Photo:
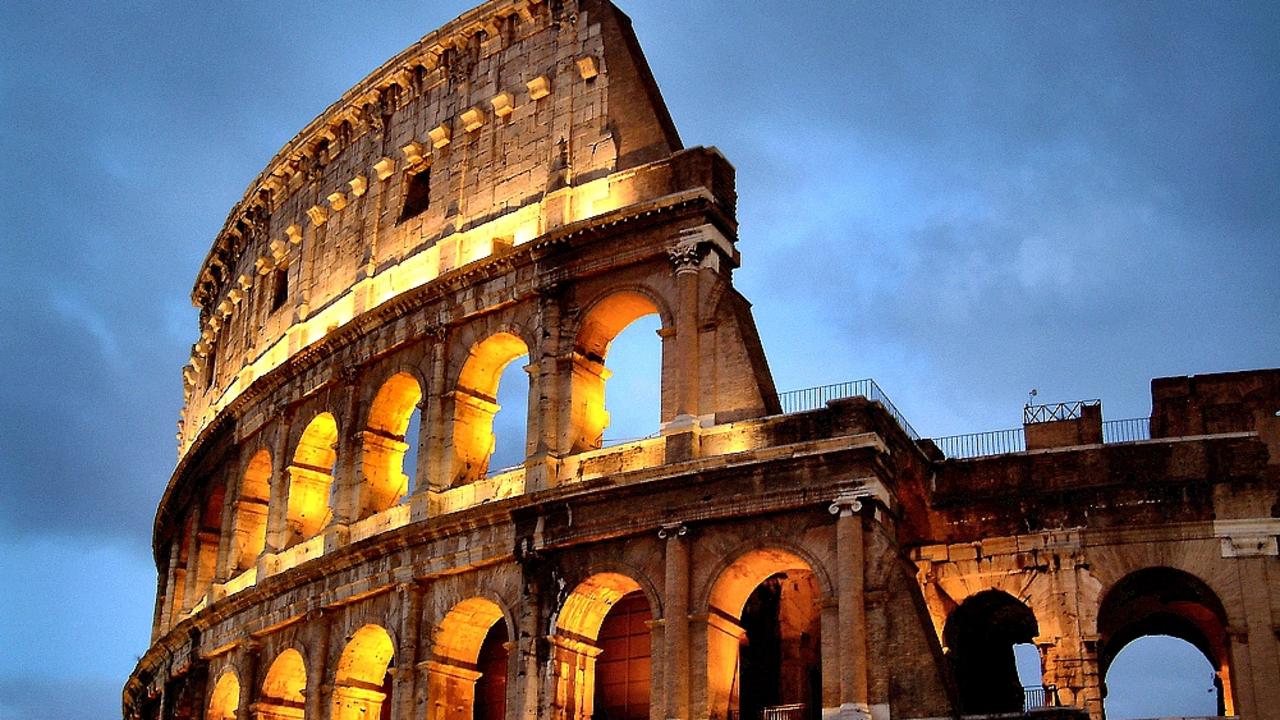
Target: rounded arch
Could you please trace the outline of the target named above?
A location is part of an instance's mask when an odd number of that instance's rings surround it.
[[[390,702],[392,687],[390,670],[394,660],[394,643],[386,629],[378,625],[368,624],[361,627],[352,635],[344,648],[334,671],[333,708],[331,714],[332,720],[362,720],[380,717],[384,703]]]
[[[366,429],[394,436],[403,436],[408,416],[421,401],[426,383],[417,367],[406,364],[401,364],[389,369],[370,400],[365,413],[364,425]]]
[[[1206,582],[1191,573],[1170,567],[1160,566],[1140,569],[1123,577],[1103,594],[1097,615],[1099,642],[1099,674],[1105,678],[1112,661],[1126,645],[1141,637],[1163,635],[1177,638],[1189,643],[1201,652],[1215,669],[1220,681],[1220,705],[1228,715],[1234,714],[1227,635],[1228,619],[1225,607],[1218,596]]]
[[[834,586],[824,566],[812,552],[787,539],[773,537],[763,541],[748,541],[724,557],[710,575],[700,602],[701,612],[721,611],[732,617],[738,617],[744,604],[756,585],[773,575],[791,570],[803,570],[813,573],[822,597],[833,597]]]
[[[394,644],[390,635],[386,629],[379,625],[367,624],[358,629],[351,637],[345,646],[335,669],[334,681],[335,685],[363,687],[378,687],[382,682],[387,670],[391,665],[394,655]]]
[[[242,474],[234,512],[231,565],[233,572],[243,572],[253,567],[265,546],[271,477],[273,468],[271,453],[262,447],[252,455]]]
[[[209,720],[236,720],[240,702],[240,685],[237,675],[231,670],[226,670],[219,677],[211,694],[208,709],[205,717]]]
[[[711,580],[706,599],[708,618],[706,657],[708,701],[712,717],[760,717],[770,706],[804,705],[807,717],[822,704],[822,655],[821,614],[822,598],[831,596],[831,584],[815,558],[792,543],[771,540],[752,543],[723,563]]]
[[[565,707],[582,708],[583,717],[602,716],[633,720],[643,720],[649,717],[652,688],[650,620],[653,616],[652,607],[640,583],[628,574],[607,571],[591,574],[575,586],[552,619],[553,643],[557,672],[566,689]]]
[[[454,664],[475,665],[483,643],[487,634],[496,623],[502,622],[510,633],[509,621],[503,609],[494,600],[483,597],[473,597],[462,601],[452,607],[436,627],[433,640],[432,656],[436,661]]]
[[[602,447],[605,429],[610,425],[611,416],[606,406],[606,385],[612,373],[606,366],[606,357],[613,342],[624,330],[641,318],[656,314],[664,328],[672,328],[671,316],[657,294],[642,286],[631,286],[622,288],[612,288],[593,299],[581,314],[575,335],[567,443],[573,453]],[[660,405],[662,378],[651,385],[657,390]],[[658,420],[665,419],[660,407]]]
[[[663,599],[650,574],[631,562],[612,559],[591,563],[585,567],[581,577],[589,579],[593,576],[605,574],[616,574],[624,576],[637,584],[640,592],[651,609],[655,618],[663,618]]]
[[[215,580],[218,561],[218,546],[221,538],[223,513],[227,492],[227,484],[224,478],[210,478],[206,494],[201,504],[196,508],[197,526],[193,551],[188,558],[188,573],[194,573],[195,577],[194,590],[187,603],[193,607],[199,607],[208,596]]]
[[[289,468],[289,487],[287,496],[288,546],[317,535],[329,522],[333,513],[330,501],[334,479],[334,471],[337,461],[338,424],[333,414],[327,411],[315,414],[298,438]]]
[[[466,359],[461,365],[453,394],[452,449],[450,486],[462,485],[484,478],[496,443],[493,428],[494,417],[500,408],[497,402],[498,386],[504,369],[513,361],[529,354],[529,346],[522,337],[507,331],[499,331],[472,345]]]
[[[307,684],[307,676],[304,658],[299,650],[291,647],[281,651],[272,662],[264,678],[262,685],[260,702],[278,708],[290,708],[300,710],[304,707]]]
[[[657,315],[663,328],[674,327],[673,315],[662,295],[643,285],[628,285],[619,287],[613,287],[597,295],[584,305],[575,335],[575,350],[601,362],[607,355],[609,345],[616,336],[637,319],[652,314]]]
[[[578,584],[562,604],[553,621],[553,632],[560,634],[568,633],[583,639],[594,641],[598,637],[601,624],[611,608],[626,595],[642,590],[641,585],[631,577],[617,572],[602,572],[592,575]]]
[[[404,458],[410,442],[417,443],[417,438],[405,438],[414,412],[419,408],[423,395],[422,385],[415,375],[401,370],[388,378],[380,387],[369,407],[366,427],[361,436],[362,451],[361,456],[362,474],[359,515],[361,519],[391,507],[408,493],[410,480],[403,467]]]
[[[951,665],[959,691],[962,710],[967,713],[1021,712],[1024,705],[1024,689],[1018,675],[1014,645],[1033,643],[1040,632],[1036,617],[1030,607],[1002,590],[986,589],[968,596],[947,616],[943,631],[944,650]]]

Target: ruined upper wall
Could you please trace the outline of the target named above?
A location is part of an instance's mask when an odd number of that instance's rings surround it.
[[[492,0],[430,34],[371,74],[313,121],[276,156],[233,209],[198,275],[192,298],[200,313],[200,336],[184,374],[185,407],[178,434],[180,454],[227,404],[265,373],[375,305],[506,247],[526,243],[560,226],[650,198],[620,198],[610,191],[606,176],[668,157],[682,146],[625,15],[606,0]]]

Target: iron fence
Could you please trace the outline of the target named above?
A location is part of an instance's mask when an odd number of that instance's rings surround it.
[[[763,707],[761,720],[806,720],[807,716],[806,709],[806,705],[801,703]]]
[[[1024,428],[1009,429],[933,438],[934,442],[947,458],[967,459],[1022,452],[1026,450]],[[1103,443],[1110,444],[1136,442],[1150,439],[1150,418],[1129,418],[1102,422]]]
[[[1023,428],[1008,429],[934,438],[933,441],[947,458],[971,458],[1024,452],[1026,448]]]
[[[1104,421],[1102,425],[1103,443],[1114,443],[1137,442],[1151,439],[1150,426],[1150,417]]]
[[[824,407],[828,401],[854,397],[863,397],[871,401],[880,403],[912,440],[919,440],[920,436],[879,387],[872,378],[788,391],[777,394],[783,413],[792,413],[818,409]]]
[[[1028,712],[1060,706],[1055,685],[1038,686],[1024,687],[1024,698],[1023,711]]]
[[[1025,405],[1023,423],[1028,424],[1057,421],[1079,419],[1085,407],[1091,407],[1100,405],[1101,400],[1095,399],[1061,403],[1038,405]]]

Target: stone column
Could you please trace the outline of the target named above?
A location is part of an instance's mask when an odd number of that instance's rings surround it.
[[[567,414],[561,412],[572,393],[563,369],[561,338],[561,302],[563,288],[554,282],[538,287],[539,303],[539,327],[543,336],[537,348],[530,348],[530,363],[527,369],[530,375],[529,434],[531,441],[527,446],[526,475],[526,490],[541,489],[554,486],[558,481],[558,462],[567,450],[564,438],[569,434]]]
[[[595,663],[602,649],[583,641],[558,635],[551,635],[546,638],[550,644],[552,671],[548,673],[549,691],[549,720],[591,720],[593,714]]]
[[[261,646],[258,642],[251,640],[244,645],[244,655],[240,670],[240,694],[238,715],[252,716],[242,710],[254,707],[258,702],[260,691],[259,671],[260,667]]]
[[[699,323],[699,266],[703,251],[698,242],[680,242],[668,252],[674,268],[678,295],[678,304],[675,313],[677,360],[679,389],[677,399],[676,417],[671,424],[673,428],[696,425],[699,412],[698,402],[700,390]]]
[[[241,492],[242,475],[225,478],[228,473],[224,472],[224,492],[222,514],[220,521],[220,534],[216,554],[213,584],[215,588],[235,575],[235,569],[232,565],[231,558],[234,549],[238,544],[234,533]]]
[[[400,720],[412,720],[418,717],[415,706],[419,640],[421,625],[423,594],[421,587],[415,582],[405,582],[398,587],[399,603],[401,610],[399,633],[400,646],[397,650],[398,661],[396,665],[393,718]]]
[[[185,586],[185,569],[179,567],[181,538],[175,538],[171,543],[162,611],[158,627],[161,633],[166,632],[174,625],[174,621],[182,602],[183,590]]]
[[[340,422],[336,469],[334,475],[337,490],[333,495],[335,505],[332,509],[331,528],[344,530],[358,518],[362,480],[361,463],[363,433],[360,426],[360,374],[355,368],[346,368],[341,372],[345,410]],[[346,537],[336,538],[335,544],[343,544]],[[329,540],[326,539],[326,552],[331,549]]]
[[[326,703],[333,690],[328,671],[328,661],[330,653],[330,642],[332,619],[329,613],[322,610],[315,610],[308,613],[307,618],[308,623],[314,631],[314,643],[309,646],[307,655],[306,717],[319,719],[330,717]]]
[[[665,540],[664,611],[663,653],[665,666],[663,670],[663,697],[665,701],[665,716],[668,720],[689,719],[689,679],[691,671],[689,653],[689,549],[686,539],[687,529],[681,522],[662,526],[657,536]]]
[[[829,509],[837,517],[836,532],[838,627],[843,651],[839,653],[840,700],[839,717],[860,720],[870,720],[868,686],[868,651],[866,639],[865,556],[862,520],[859,514],[863,507],[863,501],[855,497],[840,497],[833,502]]]
[[[286,469],[290,462],[286,460],[287,442],[292,417],[290,413],[277,411],[277,415],[280,419],[271,451],[272,471],[269,487],[270,496],[268,509],[266,541],[264,554],[276,553],[284,549],[288,538],[288,513],[289,475]],[[265,569],[260,562],[259,569],[259,581],[266,576]]]
[[[474,704],[475,686],[482,673],[476,670],[438,661],[428,661],[423,663],[428,691],[428,704],[425,720],[472,720]]]
[[[442,492],[448,488],[450,468],[444,452],[451,419],[446,416],[446,397],[449,389],[445,387],[447,329],[441,326],[433,326],[426,330],[425,335],[432,342],[431,371],[424,395],[430,399],[422,418],[422,432],[426,438],[426,452],[420,455],[419,464],[426,463],[425,467],[419,474],[420,481],[414,493],[424,498],[431,492]],[[427,517],[426,503],[415,503],[414,520]]]

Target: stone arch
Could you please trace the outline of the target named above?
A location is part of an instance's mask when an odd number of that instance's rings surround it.
[[[256,709],[258,714],[256,720],[300,720],[305,717],[305,701],[308,681],[304,657],[298,649],[290,647],[283,650],[275,657],[265,675]]]
[[[369,624],[361,627],[353,634],[345,646],[335,669],[331,720],[369,720],[380,717],[384,703],[391,703],[392,684],[390,671],[394,661],[394,643],[389,633],[379,625]]]
[[[608,716],[631,719],[648,717],[651,692],[651,652],[648,622],[652,617],[652,605],[640,583],[628,574],[607,571],[591,574],[572,590],[552,620],[553,673],[558,688],[554,700],[558,712],[567,717],[583,720],[598,715],[608,707]]]
[[[823,597],[834,597],[835,586],[822,561],[809,549],[787,538],[774,536],[769,536],[762,539],[753,539],[740,544],[730,552],[726,552],[710,573],[707,580],[699,594],[697,606],[700,612],[724,611],[722,606],[716,604],[717,593],[724,593],[729,587],[718,587],[727,574],[740,563],[752,562],[751,557],[758,554],[763,557],[771,558],[780,565],[791,563],[793,567],[806,569],[814,574]],[[781,567],[777,572],[785,571],[786,567]]]
[[[1216,672],[1218,680],[1220,715],[1235,715],[1232,684],[1227,612],[1217,593],[1202,579],[1186,571],[1164,566],[1139,569],[1124,576],[1103,594],[1097,614],[1099,676],[1104,679],[1111,664],[1122,648],[1138,638],[1154,635],[1166,635],[1186,641],[1203,653]]]
[[[665,331],[674,327],[670,311],[659,295],[642,286],[630,286],[625,288],[614,288],[594,299],[581,314],[574,342],[571,380],[568,446],[573,453],[598,448],[602,445],[604,432],[610,420],[605,401],[605,387],[611,374],[605,363],[609,347],[613,340],[635,321],[649,315],[658,315]],[[659,391],[668,384],[661,378]],[[669,419],[664,412],[662,420]]]
[[[580,576],[588,578],[598,575],[621,575],[636,583],[638,592],[643,594],[645,600],[652,609],[655,618],[660,618],[664,616],[663,607],[663,598],[648,572],[632,562],[613,559],[588,564]]]
[[[252,455],[242,473],[234,509],[232,552],[229,564],[232,573],[243,572],[253,567],[265,547],[270,489],[273,465],[271,453],[263,447]]]
[[[1018,677],[1014,654],[1014,645],[1034,642],[1039,633],[1037,618],[1031,608],[1013,596],[1000,590],[983,590],[968,597],[947,616],[943,632],[944,649],[957,682],[962,710],[967,713],[1022,712],[1024,704],[1024,689]]]
[[[326,411],[316,414],[306,426],[296,443],[292,461],[288,467],[289,483],[287,495],[287,515],[288,537],[285,548],[317,535],[332,519],[331,497],[333,490],[339,432],[336,419],[332,413]]]
[[[503,371],[513,360],[529,354],[530,347],[523,337],[507,331],[499,331],[472,345],[466,359],[460,368],[452,396],[453,413],[451,439],[450,486],[464,485],[485,478],[496,441],[493,431],[493,419],[499,409],[497,402],[498,385]]]
[[[403,471],[403,461],[409,442],[417,443],[417,438],[405,438],[413,412],[419,408],[423,397],[423,386],[415,374],[401,370],[390,377],[380,387],[369,407],[365,429],[361,434],[361,467],[362,481],[359,496],[358,519],[362,519],[391,507],[401,500],[409,491],[410,479]]]
[[[194,540],[193,552],[189,558],[189,581],[193,582],[191,595],[189,601],[192,606],[198,605],[208,595],[216,578],[218,551],[222,530],[222,518],[226,493],[226,485],[224,481],[215,481],[210,483],[207,494],[196,512],[197,524]]]
[[[772,543],[744,551],[719,568],[707,592],[706,656],[708,705],[711,717],[754,716],[772,706],[800,706],[803,717],[816,717],[822,706],[821,663],[821,609],[823,598],[831,596],[831,584],[816,559],[792,543]]]
[[[504,610],[494,600],[484,597],[472,597],[455,604],[436,627],[427,671],[429,706],[427,720],[469,720],[503,714],[496,708],[489,708],[495,695],[504,699],[509,665],[509,640],[514,634]]]
[[[180,522],[177,536],[173,539],[176,549],[172,551],[174,560],[171,577],[172,585],[169,589],[170,601],[168,623],[170,627],[177,624],[188,609],[186,588],[190,562],[193,554],[191,541],[196,522],[195,513],[188,513],[186,520]]]
[[[237,720],[240,702],[240,683],[234,671],[228,669],[221,674],[215,684],[211,694],[207,711],[205,715],[206,720]]]

